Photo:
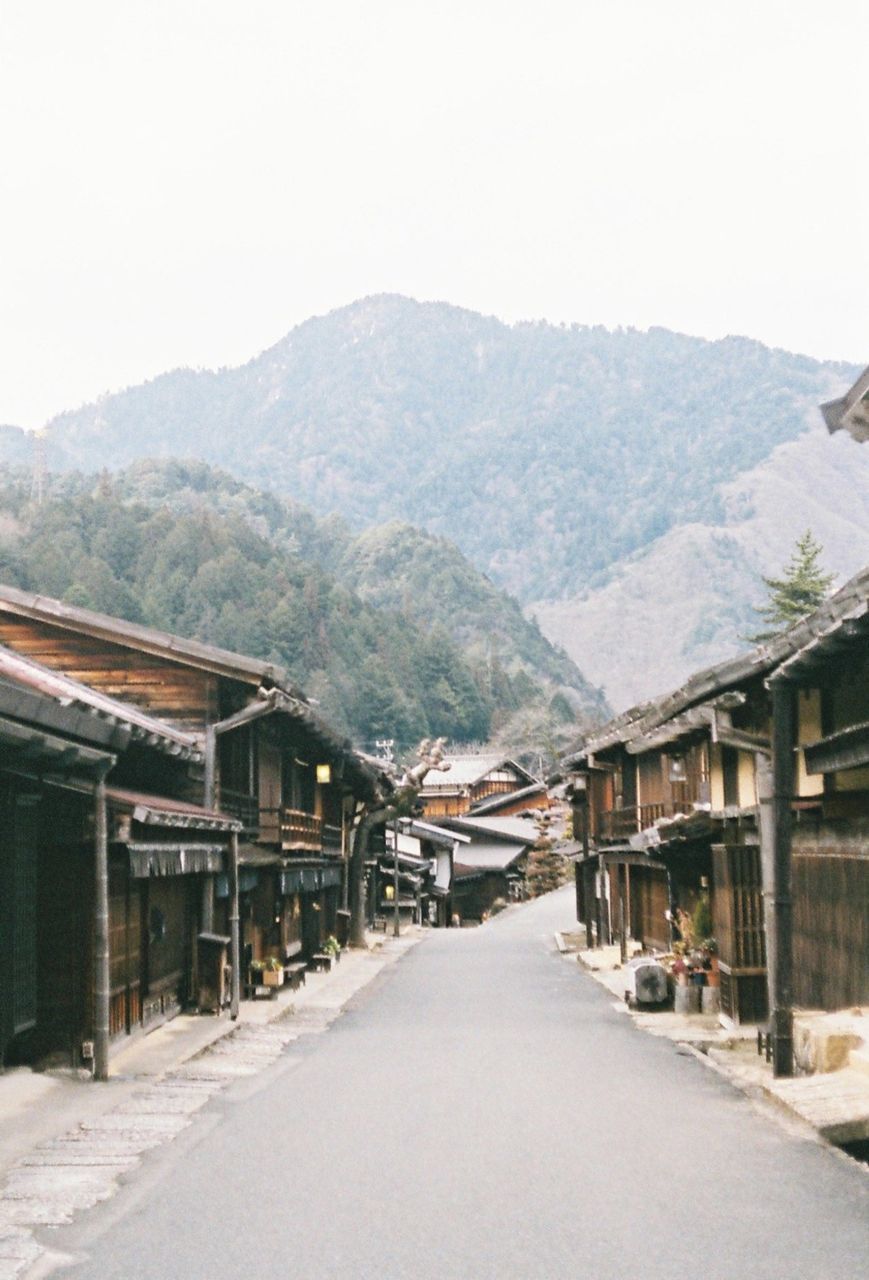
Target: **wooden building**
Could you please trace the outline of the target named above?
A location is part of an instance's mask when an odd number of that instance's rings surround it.
[[[446,756],[443,762],[448,768],[443,771],[434,771],[428,774],[421,789],[419,798],[426,818],[463,815],[489,805],[489,811],[512,812],[512,803],[518,796],[520,808],[548,807],[548,797],[545,786],[520,765],[512,759],[489,755]]]
[[[14,865],[6,870],[15,884],[29,886],[27,895],[11,894],[10,949],[20,958],[22,929],[29,937],[31,960],[22,971],[20,959],[13,959],[13,970],[29,975],[37,1014],[25,1030],[14,1017],[9,1052],[18,1061],[54,1061],[78,1066],[94,1062],[102,1072],[109,1040],[127,1036],[169,1016],[195,997],[197,975],[196,914],[204,880],[226,867],[236,820],[177,798],[186,788],[188,765],[198,757],[194,741],[141,711],[0,647],[0,688],[20,720],[34,704],[45,723],[60,724],[73,739],[64,749],[72,764],[67,770],[63,751],[48,751],[32,724],[24,750],[3,750],[3,767],[7,779],[5,828],[13,833],[6,852]],[[95,740],[112,749],[95,758],[90,779],[80,766]],[[35,932],[24,922],[35,919]]]
[[[369,896],[372,925],[378,913],[388,919],[394,913],[396,869],[398,873],[399,917],[434,927],[449,927],[454,913],[455,864],[460,862],[463,849],[471,843],[471,836],[433,823],[411,818],[400,818],[397,825],[398,867],[393,852],[396,840],[395,825],[385,831],[385,846],[373,865]]]
[[[524,900],[525,895],[525,878],[528,853],[540,836],[535,823],[517,818],[467,816],[443,818],[438,825],[469,839],[455,851],[452,892],[453,913],[461,920],[478,921],[486,917],[497,900],[507,903]]]
[[[327,937],[343,930],[350,834],[360,805],[375,795],[377,779],[372,769],[324,721],[276,665],[0,585],[0,644],[21,660],[32,660],[57,679],[71,678],[89,687],[92,699],[122,701],[132,719],[146,717],[153,744],[169,743],[164,759],[144,758],[140,744],[131,758],[118,763],[121,790],[176,800],[176,822],[185,814],[202,847],[196,871],[199,898],[158,906],[163,918],[194,920],[197,931],[232,935],[228,873],[207,848],[208,821],[219,820],[240,831],[241,950],[246,963],[273,956],[284,961],[314,955]],[[133,947],[137,910],[132,905],[115,933],[120,946]],[[135,842],[149,844],[139,819],[133,817]],[[154,827],[159,804],[139,805]],[[127,1010],[114,1021],[129,1023],[136,999],[131,993]],[[178,987],[178,1004],[190,998],[192,982]],[[198,829],[186,804],[200,810]],[[161,1016],[170,1010],[171,1000],[161,998]],[[115,880],[117,911],[124,894]]]
[[[605,726],[562,764],[571,784],[575,836],[582,840],[584,856],[577,861],[578,914],[591,938],[605,943],[626,932],[649,948],[664,950],[672,940],[671,916],[679,906],[690,913],[701,894],[709,895],[719,953],[722,1013],[733,1022],[763,1022],[768,1014],[767,934],[764,897],[773,891],[762,853],[759,775],[773,754],[775,685],[788,680],[794,689],[792,811],[797,1000],[810,1007],[832,1009],[867,998],[857,974],[866,974],[867,896],[861,868],[865,857],[866,777],[857,752],[847,770],[824,764],[824,746],[830,735],[858,733],[861,717],[867,721],[864,612],[869,588],[869,571],[862,572],[811,616],[748,654],[700,673],[672,694],[632,709]]]
[[[772,676],[770,683],[774,696],[773,715],[785,717],[785,741],[789,740],[794,803],[787,838],[790,852],[793,910],[792,982],[794,1003],[803,1008],[831,1010],[869,1005],[869,570],[864,570],[834,597],[835,607],[820,610],[825,622]]]

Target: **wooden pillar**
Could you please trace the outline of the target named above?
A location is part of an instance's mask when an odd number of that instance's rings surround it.
[[[619,933],[620,961],[622,965],[626,964],[628,956],[627,941],[627,918],[626,914],[627,882],[627,865],[621,861],[617,864],[618,886],[618,915]]]
[[[594,930],[595,914],[595,875],[594,864],[588,860],[583,863],[584,893],[585,923],[586,931],[586,947],[593,948],[595,940]]]
[[[597,886],[598,932],[598,943],[602,946],[611,944],[611,935],[609,911],[609,903],[607,894],[608,882],[608,873],[604,859],[601,855],[598,860]]]
[[[95,823],[94,942],[94,1009],[93,1022],[94,1044],[94,1080],[108,1081],[109,1022],[110,1002],[108,855],[107,818],[105,772],[101,772],[94,787]]]
[[[229,886],[230,961],[231,977],[230,1017],[234,1020],[238,1018],[241,986],[240,908],[239,899],[238,846],[238,834],[233,832],[230,839],[228,876]]]
[[[794,789],[794,747],[796,736],[796,701],[794,687],[784,680],[773,680],[770,685],[772,696],[772,865],[773,879],[772,912],[774,923],[774,936],[771,947],[768,939],[768,956],[773,956],[770,1021],[773,1047],[773,1069],[776,1077],[793,1076],[793,919],[792,896],[792,805]]]

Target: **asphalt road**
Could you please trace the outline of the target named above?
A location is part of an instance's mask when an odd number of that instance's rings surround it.
[[[241,1084],[214,1101],[185,1137],[153,1153],[120,1195],[56,1237],[58,1246],[85,1260],[58,1273],[81,1280],[249,1277],[312,1280],[573,1277],[619,1280],[702,1276],[706,1280],[857,1277],[869,1268],[869,1176],[821,1144],[775,1122],[701,1063],[635,1028],[594,982],[552,952],[551,931],[572,922],[568,890],[517,910],[477,930],[434,932],[365,991],[329,1031],[288,1052],[254,1084]]]

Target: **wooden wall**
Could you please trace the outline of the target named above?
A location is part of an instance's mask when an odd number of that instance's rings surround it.
[[[793,851],[794,946],[794,1000],[799,1007],[832,1011],[852,1006],[869,1004],[869,847],[835,850],[827,843],[820,839],[817,843],[796,842]]]
[[[45,623],[22,618],[0,611],[0,643],[20,654],[80,681],[103,693],[133,704],[184,731],[201,731],[208,720],[218,719],[218,678],[210,673],[136,650]]]
[[[666,871],[632,865],[629,869],[630,881],[631,928],[633,937],[648,947],[665,951],[669,949],[669,926],[665,914],[669,908],[669,891]]]

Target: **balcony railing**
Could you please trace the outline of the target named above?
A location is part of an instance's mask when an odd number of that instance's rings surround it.
[[[221,786],[220,793],[220,810],[242,821],[245,835],[269,843],[280,843],[282,849],[290,851],[325,852],[340,856],[342,850],[342,835],[340,826],[326,825],[320,817],[295,809],[261,807],[256,796]]]
[[[340,826],[324,823],[322,829],[322,843],[323,851],[334,856],[340,856],[342,853],[342,830]]]
[[[689,813],[693,810],[693,804],[688,802],[659,802],[625,807],[603,811],[600,816],[600,836],[605,839],[626,839],[635,834],[652,826],[661,819],[674,817],[678,814]]]
[[[242,823],[245,833],[254,835],[260,828],[260,811],[257,797],[252,795],[221,786],[219,796],[219,802],[221,811],[235,817]]]
[[[636,805],[603,811],[600,815],[600,836],[605,839],[625,839],[639,830],[639,811]]]
[[[280,826],[281,846],[283,850],[321,852],[324,843],[323,820],[315,815],[292,809],[284,808],[281,813]]]

